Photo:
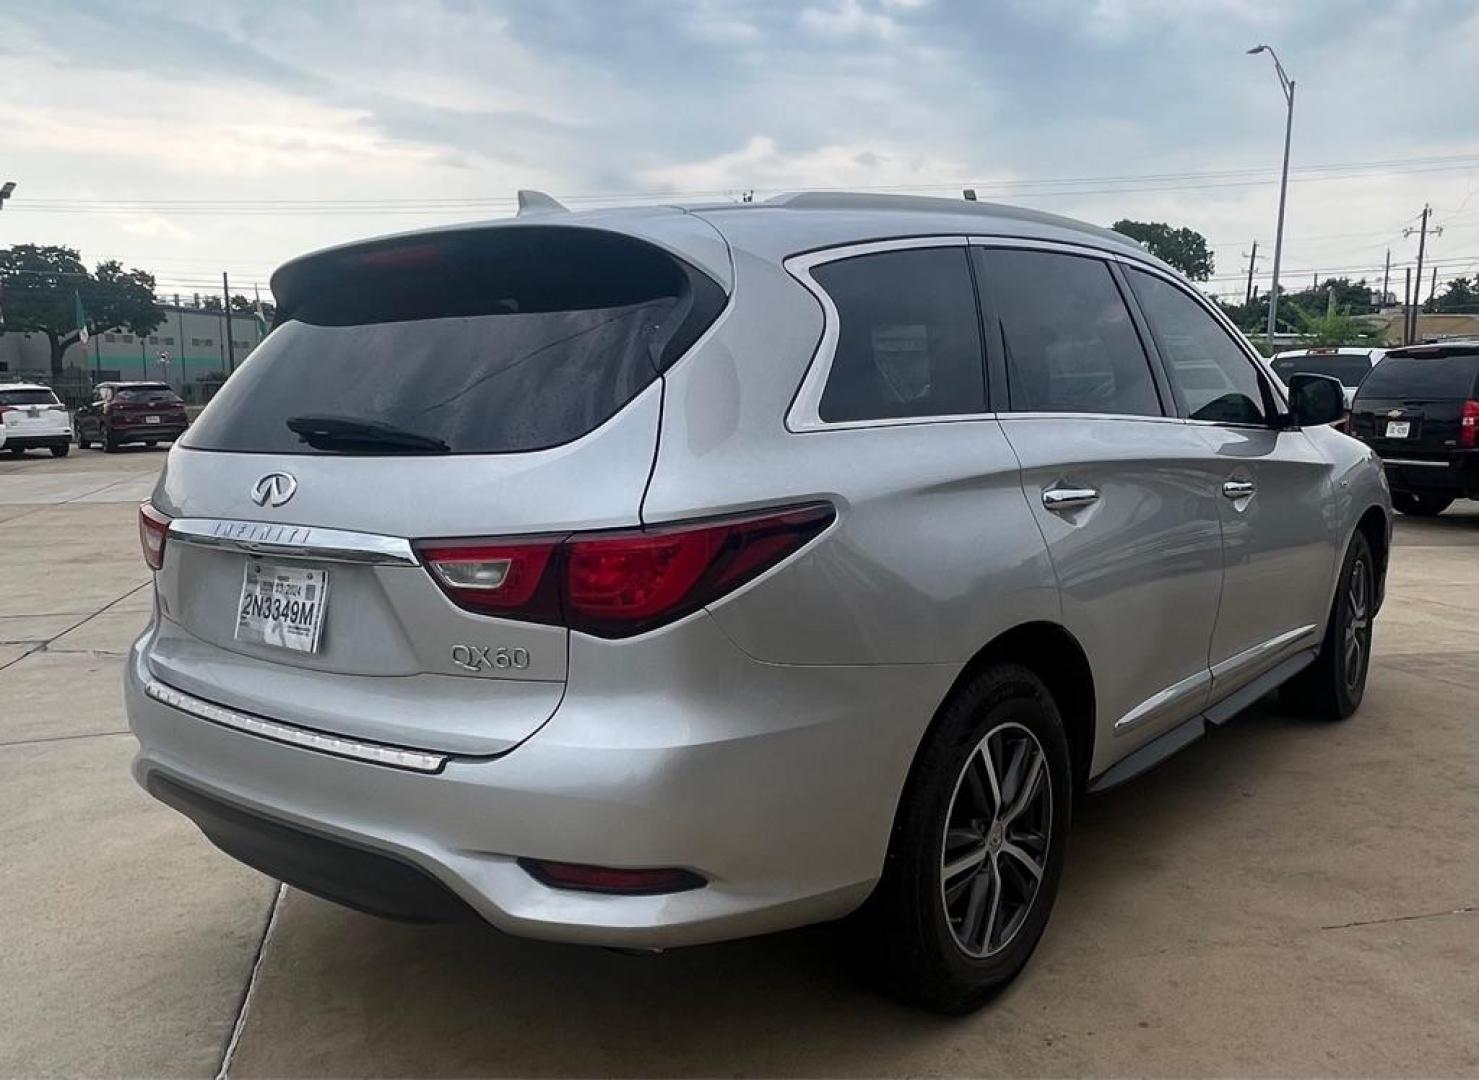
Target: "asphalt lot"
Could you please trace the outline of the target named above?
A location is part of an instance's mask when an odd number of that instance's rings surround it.
[[[228,1051],[230,1076],[407,1074],[434,1075],[1360,1074],[1479,1075],[1479,626],[1479,503],[1428,521],[1401,520],[1365,706],[1353,720],[1333,727],[1298,721],[1261,706],[1143,779],[1088,803],[1080,813],[1056,915],[1028,973],[994,1007],[955,1022],[909,1012],[860,989],[837,969],[826,934],[809,931],[646,958],[511,940],[477,927],[408,927],[361,916],[277,885],[217,854],[187,821],[137,791],[127,771],[133,748],[120,705],[122,654],[148,618],[148,575],[138,550],[134,506],[149,491],[164,451],[0,459],[0,1054],[0,1074],[216,1075]]]

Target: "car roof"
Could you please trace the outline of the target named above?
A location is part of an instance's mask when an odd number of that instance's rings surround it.
[[[0,383],[0,391],[27,390],[47,390],[51,392],[52,388],[43,384],[29,383]]]
[[[162,381],[145,381],[139,380],[127,381],[110,380],[97,383],[95,387],[132,388],[145,388],[174,389],[169,384]]]
[[[1176,272],[1129,237],[1106,228],[1038,210],[963,199],[841,191],[808,191],[783,194],[761,202],[664,205],[568,211],[544,196],[518,217],[459,224],[375,237],[309,253],[285,263],[272,274],[272,287],[280,308],[292,309],[305,267],[318,261],[417,239],[486,230],[540,226],[586,228],[618,232],[655,243],[704,270],[728,290],[733,282],[731,251],[738,249],[778,264],[792,255],[833,247],[902,238],[963,235],[1051,241],[1089,247],[1134,258],[1172,273]]]
[[[1329,355],[1352,355],[1369,357],[1373,354],[1387,351],[1380,347],[1313,347],[1304,349],[1282,351],[1274,354],[1270,359],[1275,360],[1283,358],[1302,358],[1310,356]]]

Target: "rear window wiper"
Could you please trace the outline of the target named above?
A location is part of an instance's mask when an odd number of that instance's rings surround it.
[[[315,449],[343,450],[362,449],[371,451],[398,450],[428,453],[450,453],[451,446],[438,438],[399,428],[384,422],[332,415],[315,414],[292,417],[286,420],[285,425]]]

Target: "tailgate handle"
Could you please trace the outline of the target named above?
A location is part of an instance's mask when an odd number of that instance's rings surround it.
[[[1096,489],[1087,488],[1055,487],[1044,491],[1042,497],[1043,504],[1048,509],[1054,511],[1065,511],[1077,509],[1091,505],[1099,500],[1099,493]]]

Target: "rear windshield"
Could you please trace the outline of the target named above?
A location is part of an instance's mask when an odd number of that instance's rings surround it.
[[[1479,374],[1479,355],[1454,357],[1387,357],[1375,366],[1360,389],[1359,398],[1415,398],[1466,399],[1476,395],[1476,378]]]
[[[445,444],[452,453],[526,452],[558,445],[587,434],[617,412],[687,350],[723,307],[724,292],[712,279],[651,244],[613,233],[568,227],[518,226],[427,236],[312,259],[287,267],[273,283],[286,299],[274,329],[223,387],[190,431],[185,444],[198,449],[308,454],[344,452],[351,447],[306,441],[287,426],[294,418],[323,417],[387,427]]]
[[[14,406],[29,405],[46,405],[57,404],[58,400],[52,391],[42,388],[33,389],[16,389],[0,390],[0,405]]]
[[[118,402],[156,404],[177,403],[181,401],[178,395],[170,388],[163,386],[157,387],[121,387],[116,389],[114,397]]]
[[[1312,356],[1276,358],[1271,363],[1273,370],[1286,384],[1294,374],[1311,374],[1334,377],[1347,387],[1359,386],[1373,368],[1367,357],[1351,355],[1310,355]]]

